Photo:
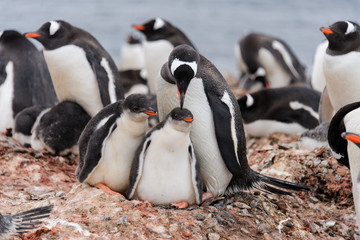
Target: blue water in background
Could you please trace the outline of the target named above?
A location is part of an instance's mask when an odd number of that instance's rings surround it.
[[[234,52],[234,46],[243,35],[251,31],[263,32],[283,39],[291,46],[295,53],[310,71],[314,52],[317,46],[324,38],[323,34],[318,29],[323,26],[328,26],[338,20],[352,20],[358,22],[360,0],[335,1],[331,0],[315,0],[311,1],[297,0],[280,0],[276,1],[260,0],[247,0],[243,1],[237,0],[184,0],[180,1],[160,0],[126,0],[122,1],[98,0],[68,0],[62,1],[40,0],[1,0],[0,5],[0,30],[15,29],[21,32],[35,31],[44,23],[50,20],[62,19],[76,26],[86,30],[96,37],[117,63],[120,55],[120,46],[124,43],[126,35],[132,31],[131,24],[140,24],[154,17],[162,17],[183,30],[196,46],[201,53],[210,60],[223,72],[238,73]]]

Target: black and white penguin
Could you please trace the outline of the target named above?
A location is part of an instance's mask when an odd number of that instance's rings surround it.
[[[71,25],[67,22],[60,20],[48,22],[42,25],[36,32],[26,33],[25,36],[29,38],[33,38],[39,41],[44,47],[44,56],[50,72],[57,96],[60,101],[72,101],[77,103],[84,108],[89,115],[93,116],[105,106],[118,100],[123,99],[124,95],[118,70],[114,62],[108,53],[92,35],[84,30]]]
[[[133,94],[122,100],[107,106],[92,118],[86,126],[79,140],[79,164],[76,171],[77,179],[81,182],[86,182],[102,189],[106,192],[111,192],[115,191],[124,194],[129,184],[129,176],[132,162],[136,151],[144,137],[148,126],[147,119],[151,116],[156,115],[155,109],[149,100],[147,95],[137,94]]]
[[[34,124],[41,113],[43,111],[47,108],[46,107],[38,105],[37,105],[30,107],[26,108],[18,113],[15,118],[15,124],[13,138],[19,142],[22,145],[26,147],[30,147],[31,145],[31,139],[32,131]]]
[[[160,120],[164,119],[167,114],[174,108],[180,106],[188,109],[194,114],[194,120],[191,130],[191,138],[200,167],[201,176],[206,189],[215,196],[226,194],[231,194],[254,187],[277,193],[285,193],[287,192],[276,187],[295,190],[307,189],[306,187],[262,175],[254,171],[249,167],[246,155],[246,142],[239,105],[230,88],[223,77],[213,64],[191,47],[187,45],[180,45],[171,52],[168,62],[163,65],[160,78],[157,85],[157,101]]]
[[[156,18],[151,20],[141,25],[133,25],[132,27],[137,30],[141,32],[145,35],[146,39],[143,43],[144,50],[145,56],[145,62],[147,77],[148,84],[150,93],[155,94],[156,92],[156,82],[162,65],[166,62],[169,55],[173,48],[181,44],[187,44],[195,48],[194,46],[187,36],[179,29],[167,21],[161,18]]]
[[[323,63],[324,73],[326,81],[326,87],[323,93],[319,110],[321,122],[326,121],[330,121],[333,115],[342,107],[350,103],[360,101],[360,82],[358,81],[360,72],[360,33],[359,26],[357,23],[349,21],[339,21],[326,28],[321,28],[321,30],[327,39],[329,44],[324,57]]]
[[[250,90],[258,90],[267,87],[284,87],[293,84],[306,84],[306,75],[305,68],[288,45],[283,40],[260,33],[249,33],[240,39],[238,43],[235,47],[235,53],[241,73],[241,83],[243,88]]]
[[[294,86],[290,86],[288,87],[263,89],[253,93],[247,94],[239,99],[238,100],[246,133],[253,136],[265,136],[275,132],[281,132],[289,134],[296,134],[315,127],[319,124],[319,119],[318,110],[321,93],[308,87]]]
[[[127,35],[126,43],[122,45],[121,50],[119,65],[120,78],[122,82],[125,94],[125,97],[135,93],[146,94],[150,92],[147,85],[145,65],[145,60],[144,51],[141,40],[139,37],[133,34]]]
[[[78,154],[78,140],[83,130],[91,117],[89,115],[80,105],[75,102],[69,101],[64,101],[48,109],[42,111],[37,118],[32,128],[31,143],[31,147],[35,150],[46,150],[55,155],[67,155],[70,153]]]
[[[52,106],[56,101],[56,95],[52,84],[50,75],[43,56],[31,42],[18,32],[14,30],[5,30],[0,33],[0,120],[0,131],[4,131],[8,128],[14,128],[14,120],[17,113],[26,108],[35,105],[39,105]]]
[[[168,204],[175,203],[177,206],[184,207],[188,205],[200,204],[202,199],[202,187],[198,163],[194,151],[190,138],[191,123],[193,122],[193,115],[189,110],[185,109],[176,108],[171,111],[167,117],[147,134],[146,137],[138,149],[133,162],[130,177],[130,183],[127,192],[127,197],[133,199],[146,200],[155,204]]]
[[[326,85],[326,81],[325,76],[323,65],[325,54],[328,47],[329,42],[326,40],[322,42],[317,46],[313,60],[312,70],[311,71],[310,84],[312,88],[318,91],[323,92],[324,89]]]
[[[0,238],[2,239],[12,234],[22,234],[27,232],[38,227],[42,224],[42,219],[49,217],[53,207],[53,205],[47,205],[49,206],[40,207],[21,212],[15,214],[5,215],[0,214]]]

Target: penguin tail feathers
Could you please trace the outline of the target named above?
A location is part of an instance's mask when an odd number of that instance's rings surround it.
[[[282,195],[290,195],[293,193],[289,191],[307,191],[311,189],[307,186],[302,184],[294,183],[287,181],[267,176],[261,174],[251,170],[251,177],[249,181],[243,181],[243,179],[238,179],[233,177],[229,185],[228,185],[225,195],[232,195],[240,192],[244,190],[250,190],[254,188],[263,191],[277,194]]]

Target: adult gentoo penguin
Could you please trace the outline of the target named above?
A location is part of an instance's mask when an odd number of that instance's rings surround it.
[[[127,198],[145,200],[157,204],[166,204],[175,203],[177,206],[184,207],[188,204],[200,204],[202,199],[202,188],[199,168],[190,138],[191,123],[193,122],[193,114],[187,109],[174,108],[165,119],[149,132],[144,140],[138,149],[133,162],[130,177],[130,183],[127,192]]]
[[[320,109],[319,110],[321,122],[326,121],[330,121],[331,117],[342,107],[350,103],[355,102],[360,100],[359,94],[360,90],[360,82],[358,81],[360,72],[360,39],[359,26],[357,23],[349,21],[339,21],[326,28],[321,28],[321,30],[329,42],[329,44],[324,57],[323,64],[326,86],[322,96]]]
[[[104,108],[89,121],[79,139],[79,164],[76,171],[77,179],[81,182],[86,182],[91,185],[95,185],[107,192],[115,191],[124,194],[128,186],[131,164],[137,149],[144,137],[148,126],[147,119],[151,116],[156,115],[155,109],[149,100],[147,95],[138,94],[134,94],[129,96],[125,99],[109,105]]]
[[[173,48],[181,44],[187,44],[193,47],[194,46],[185,34],[179,29],[167,21],[161,18],[156,18],[151,20],[141,25],[133,25],[132,27],[137,30],[141,32],[145,35],[146,39],[143,43],[144,50],[145,56],[145,62],[147,77],[148,84],[150,92],[154,94],[156,91],[156,82],[162,65],[166,62],[169,55]]]
[[[253,136],[265,136],[275,132],[281,132],[291,134],[296,134],[315,127],[319,124],[318,110],[321,93],[308,87],[296,86],[291,86],[287,87],[262,89],[256,92],[249,94],[247,94],[239,99],[238,100],[246,133]]]
[[[43,56],[31,42],[18,32],[14,30],[5,30],[0,33],[0,120],[0,131],[4,131],[8,128],[14,128],[14,120],[17,113],[26,108],[35,105],[41,105],[50,106],[54,104],[56,100],[55,92],[52,84],[50,75]]]
[[[124,97],[119,75],[117,68],[111,57],[94,37],[89,33],[66,22],[61,20],[46,22],[36,32],[26,33],[24,36],[38,40],[44,47],[44,56],[50,72],[57,96],[60,101],[73,101],[81,105],[90,116],[94,116],[103,107]]]
[[[251,90],[257,90],[266,87],[283,87],[292,84],[305,84],[306,78],[305,68],[288,45],[281,39],[260,33],[249,33],[240,39],[238,43],[235,47],[235,53],[241,73],[242,87]]]
[[[241,117],[240,109],[235,97],[225,80],[213,64],[191,47],[187,45],[180,45],[171,52],[168,62],[163,65],[157,87],[157,101],[160,121],[174,108],[179,106],[187,108],[194,114],[194,120],[191,130],[191,138],[200,167],[200,173],[204,184],[207,190],[216,196],[235,193],[245,189],[258,188],[277,193],[286,193],[276,187],[295,190],[307,189],[306,187],[262,175],[252,170],[248,164],[246,154],[246,142]]]
[[[49,217],[51,210],[52,212],[53,205],[47,205],[49,206],[40,207],[21,212],[15,214],[5,215],[0,214],[0,237],[2,238],[12,234],[22,234],[27,232],[38,227],[43,223],[41,219]]]

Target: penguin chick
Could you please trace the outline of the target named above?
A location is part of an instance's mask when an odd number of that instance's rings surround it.
[[[134,94],[129,96],[125,99],[109,105],[104,108],[89,121],[79,139],[79,164],[76,171],[77,179],[81,182],[85,182],[97,186],[107,192],[114,193],[114,191],[124,194],[129,184],[129,177],[131,166],[136,150],[143,139],[148,126],[148,120],[149,116],[156,115],[155,109],[147,95],[138,94]]]
[[[193,115],[189,110],[185,109],[175,108],[169,113],[167,117],[150,132],[146,136],[146,137],[138,149],[133,162],[130,177],[130,182],[127,194],[128,198],[133,199],[146,200],[155,204],[165,204],[185,202],[191,205],[201,203],[202,193],[200,174],[198,164],[190,138],[190,132]]]
[[[41,207],[21,212],[15,214],[5,215],[0,214],[0,238],[4,237],[10,234],[22,234],[27,232],[38,227],[42,224],[41,219],[49,217],[53,207],[53,205],[49,205],[47,206]]]

